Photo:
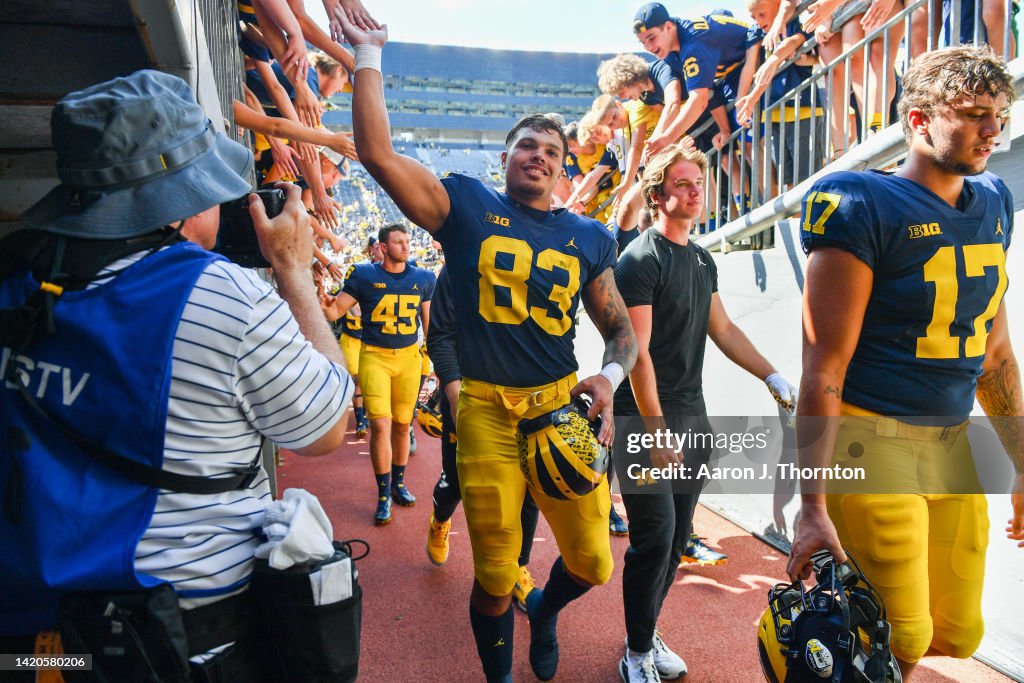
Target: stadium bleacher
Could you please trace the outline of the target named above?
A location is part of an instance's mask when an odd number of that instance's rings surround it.
[[[393,129],[397,137],[402,132],[415,133],[417,138],[493,143],[524,113],[556,109],[570,118],[582,116],[599,93],[594,82],[597,65],[611,55],[498,50],[395,42],[388,45],[385,91]],[[339,97],[332,102],[336,108],[323,117],[326,126],[351,127],[351,98]]]

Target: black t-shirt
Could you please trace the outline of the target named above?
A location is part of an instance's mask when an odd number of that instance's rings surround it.
[[[712,294],[718,290],[717,266],[707,251],[692,241],[683,246],[671,241],[652,227],[633,240],[621,255],[615,268],[616,283],[627,307],[652,305],[652,328],[649,348],[657,379],[659,398],[664,414],[692,415],[705,413],[702,389],[702,372]],[[638,410],[628,378],[620,386],[615,396],[615,414],[636,415]]]

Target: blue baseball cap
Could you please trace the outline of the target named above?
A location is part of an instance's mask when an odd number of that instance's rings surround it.
[[[671,18],[667,9],[662,3],[652,2],[644,5],[638,10],[634,17],[633,31],[636,35],[652,28],[660,26],[669,21]]]

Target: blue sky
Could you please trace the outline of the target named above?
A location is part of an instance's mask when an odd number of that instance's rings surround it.
[[[388,24],[390,40],[396,41],[538,51],[581,52],[617,52],[639,50],[639,45],[629,30],[635,11],[643,4],[642,0],[586,0],[582,2],[554,0],[362,0],[377,20]],[[698,2],[681,2],[677,0],[665,3],[670,12],[682,16],[696,16],[717,8],[729,8],[738,17],[748,20],[745,0],[702,0]],[[307,12],[326,28],[326,15],[320,0],[306,0]]]

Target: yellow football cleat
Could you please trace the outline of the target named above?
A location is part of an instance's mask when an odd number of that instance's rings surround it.
[[[451,526],[451,520],[440,522],[436,522],[432,513],[430,520],[430,524],[426,546],[428,557],[431,563],[437,566],[441,566],[446,563],[449,555],[449,533]]]
[[[526,612],[526,597],[537,588],[526,566],[520,568],[520,577],[513,589],[512,597],[515,603],[522,611]]]

